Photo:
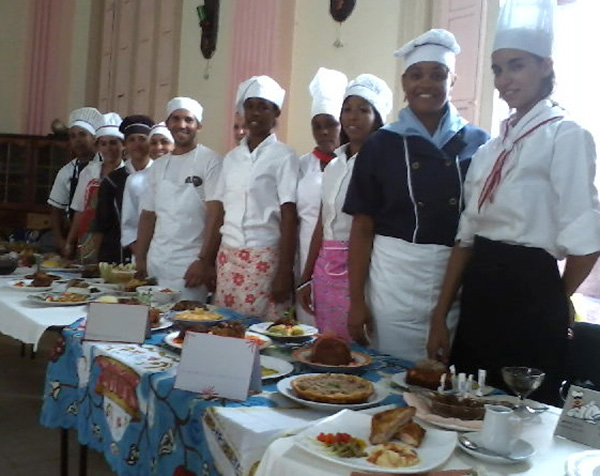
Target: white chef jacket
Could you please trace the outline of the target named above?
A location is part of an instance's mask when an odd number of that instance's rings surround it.
[[[297,210],[299,222],[299,272],[301,272],[306,262],[311,240],[318,217],[321,204],[321,193],[322,173],[320,160],[312,152],[299,157],[299,177],[297,189]]]
[[[137,239],[137,231],[139,222],[139,218],[142,210],[141,205],[141,199],[147,186],[147,174],[154,161],[149,159],[147,166],[144,169],[131,173],[127,178],[124,190],[123,197],[121,215],[121,244],[124,248],[129,245]]]
[[[204,193],[203,201],[215,200],[215,189],[219,179],[222,161],[219,155],[199,143],[196,148],[182,155],[165,154],[146,172],[147,185],[141,199],[141,209],[154,212],[157,183],[164,178],[166,169],[166,178],[176,183],[183,183],[188,176],[197,176],[203,178],[203,187],[197,187],[198,193]],[[198,154],[194,164],[194,158],[197,151]]]
[[[457,237],[462,246],[472,246],[475,235],[502,242],[544,249],[558,259],[562,259],[567,255],[584,255],[600,250],[600,217],[597,191],[594,185],[596,155],[594,142],[590,133],[571,120],[566,118],[545,124],[517,143],[505,163],[500,184],[495,191],[493,201],[484,203],[479,213],[478,202],[481,191],[498,155],[518,138],[537,124],[554,116],[566,116],[566,111],[544,99],[535,105],[514,127],[505,121],[502,129],[509,127],[506,139],[498,136],[480,148],[473,158],[465,182],[466,208],[461,217]]]
[[[73,177],[78,160],[77,157],[63,166],[58,172],[55,178],[47,203],[54,207],[66,210],[69,208],[70,191],[71,181]],[[91,165],[92,163],[101,161],[99,154],[96,154],[92,160],[88,165]],[[87,165],[82,171],[86,169]]]
[[[71,203],[71,207],[73,210],[81,212],[85,209],[85,195],[88,184],[93,180],[99,180],[101,175],[102,165],[103,163],[98,161],[94,161],[87,166],[81,171],[76,189]],[[122,160],[120,165],[113,170],[123,167],[125,164]]]
[[[336,157],[328,164],[323,173],[322,182],[322,207],[323,239],[328,241],[332,240],[337,241],[349,241],[353,216],[342,212],[357,153],[348,159],[346,153],[348,144],[345,144],[335,150]]]
[[[225,212],[224,223],[221,229],[223,243],[236,248],[265,248],[279,245],[280,234],[281,205],[288,203],[296,203],[296,196],[299,167],[297,154],[292,148],[278,141],[275,134],[271,134],[250,153],[247,144],[247,138],[242,139],[241,143],[224,157],[221,176],[217,188],[216,195],[223,204]]]

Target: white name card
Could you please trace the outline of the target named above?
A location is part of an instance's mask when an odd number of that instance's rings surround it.
[[[600,448],[600,392],[573,385],[571,385],[567,398],[555,430],[555,435],[562,436],[570,440],[585,444],[596,448]]]
[[[250,340],[230,337],[225,337],[193,332],[187,332],[185,338],[175,382],[175,388],[199,393],[207,397],[218,397],[241,401],[245,401],[250,390],[260,391],[262,387],[260,359],[257,347]]]
[[[140,344],[145,340],[148,324],[148,306],[111,303],[101,303],[91,302],[89,308],[84,337],[85,340],[134,343]]]

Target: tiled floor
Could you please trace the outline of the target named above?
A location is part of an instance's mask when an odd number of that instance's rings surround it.
[[[55,333],[45,333],[39,351],[35,359],[20,357],[20,344],[16,341],[0,334],[0,476],[47,476],[60,474],[60,431],[43,427],[38,423],[40,414],[44,379],[47,360],[56,337]],[[89,451],[88,460],[88,476],[106,476],[114,474],[100,455],[94,451]],[[70,431],[70,458],[69,475],[76,476],[78,469],[78,447],[75,434]]]

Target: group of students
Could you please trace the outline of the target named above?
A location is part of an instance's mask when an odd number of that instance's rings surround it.
[[[506,0],[501,11],[491,59],[496,89],[513,112],[503,123],[501,135],[491,140],[486,132],[468,123],[450,102],[459,47],[452,33],[435,28],[412,40],[395,53],[403,59],[402,85],[406,103],[395,122],[385,125],[392,106],[392,91],[381,78],[365,73],[350,81],[339,71],[320,68],[309,87],[313,99],[311,125],[316,145],[312,152],[298,158],[294,150],[279,141],[274,133],[286,92],[269,76],[255,76],[239,84],[235,108],[245,122],[247,136],[223,158],[196,142],[202,119],[202,107],[191,98],[176,98],[168,103],[166,125],[173,138],[174,150],[158,160],[147,172],[136,172],[126,179],[125,192],[139,173],[147,174],[133,250],[138,271],[156,276],[160,283],[183,290],[186,297],[205,300],[208,289],[215,289],[215,304],[273,321],[283,315],[295,300],[299,319],[347,339],[413,362],[428,357],[454,363],[461,372],[476,373],[478,368],[487,368],[490,384],[502,387],[501,366],[522,365],[543,369],[548,375],[536,398],[555,403],[562,374],[572,313],[569,298],[592,268],[600,251],[600,216],[594,180],[596,154],[592,136],[550,99],[554,81],[552,55],[554,0],[533,1]],[[120,164],[105,159],[94,176],[102,188]],[[559,259],[567,259],[562,277],[556,268]],[[74,196],[81,195],[83,171]]]

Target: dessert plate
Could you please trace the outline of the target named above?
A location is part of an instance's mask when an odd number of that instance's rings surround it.
[[[297,324],[301,329],[304,332],[300,335],[288,336],[272,332],[269,331],[269,327],[274,323],[270,322],[262,322],[260,323],[254,324],[249,327],[251,331],[266,335],[274,339],[281,340],[290,341],[294,341],[303,340],[315,335],[318,333],[318,329],[312,326],[307,325],[303,324]]]
[[[260,360],[261,367],[263,371],[262,380],[269,380],[279,378],[288,375],[294,371],[294,367],[291,363],[281,359],[269,356],[261,355]],[[265,368],[275,372],[273,373],[265,374]]]
[[[291,382],[298,377],[309,375],[322,375],[320,374],[304,374],[297,375],[280,380],[277,385],[278,391],[288,398],[307,407],[321,411],[332,412],[337,412],[344,409],[351,409],[355,410],[377,406],[388,397],[390,391],[386,388],[373,383],[374,388],[374,392],[369,398],[367,402],[354,404],[338,404],[317,402],[304,399],[297,396],[291,386]]]
[[[480,450],[475,450],[468,447],[458,438],[458,445],[463,451],[480,460],[492,463],[507,464],[513,464],[525,461],[535,453],[534,447],[526,441],[522,439],[518,439],[515,443],[512,450],[509,454],[510,458],[499,455],[488,454],[484,448]],[[480,432],[465,433],[464,436],[476,443],[478,445],[482,445]]]
[[[370,473],[376,472],[404,474],[424,473],[442,464],[450,457],[456,445],[456,433],[433,429],[428,429],[421,446],[415,450],[420,460],[418,464],[407,467],[390,468],[378,466],[368,461],[366,457],[352,458],[346,458],[338,457],[316,439],[320,433],[347,433],[366,442],[367,446],[364,451],[368,454],[381,446],[368,444],[372,416],[367,414],[345,410],[323,420],[301,432],[294,437],[296,445],[315,456],[322,458],[345,467]]]
[[[568,457],[565,466],[566,476],[600,476],[600,450],[590,450],[573,454]]]
[[[313,362],[310,359],[312,348],[300,348],[293,351],[292,355],[294,359],[311,368],[317,371],[325,372],[352,373],[361,370],[368,366],[372,362],[372,358],[368,355],[364,353],[353,351],[351,351],[352,361],[349,365],[329,365]]]

